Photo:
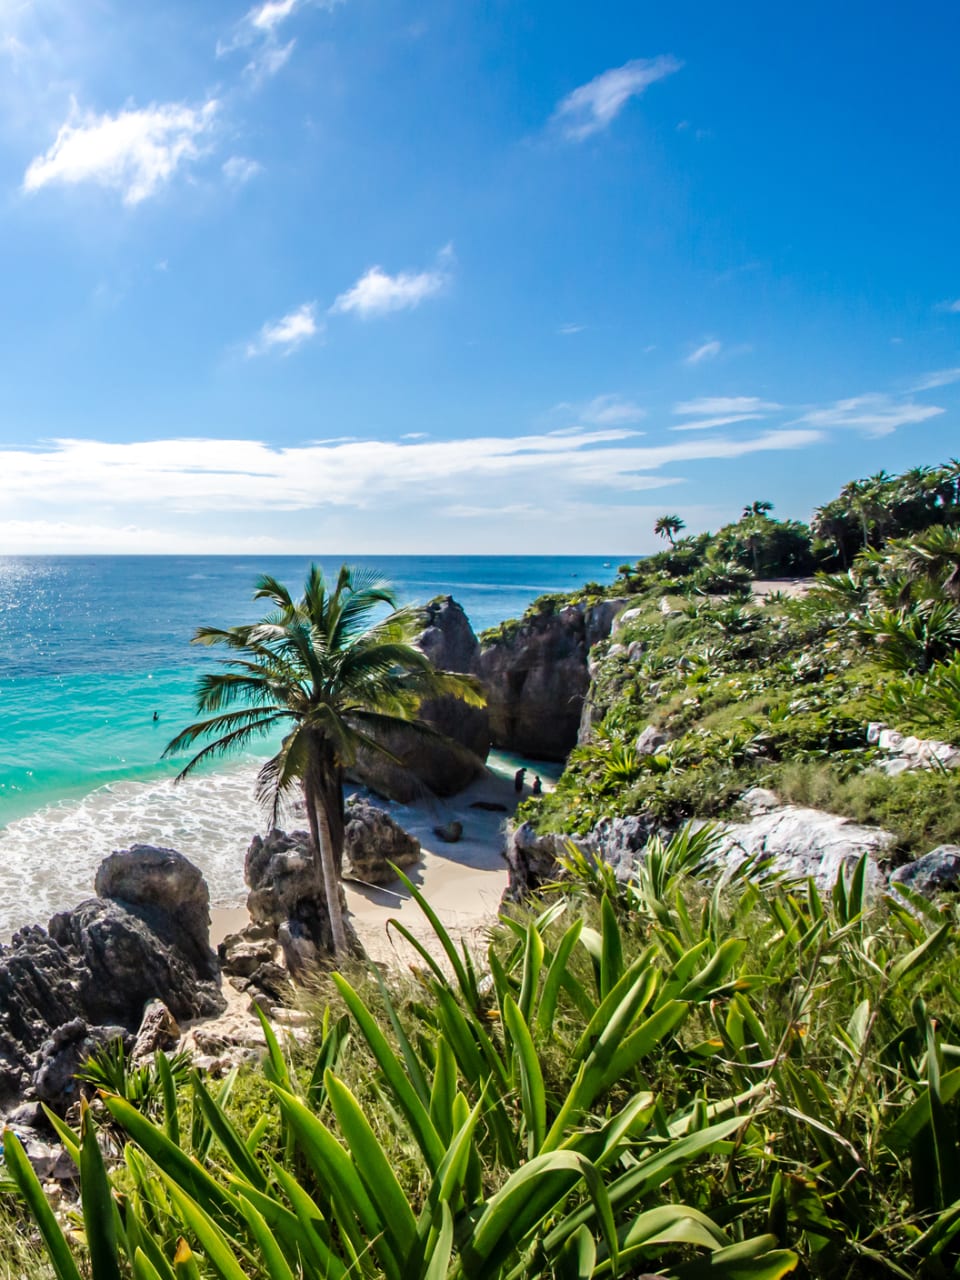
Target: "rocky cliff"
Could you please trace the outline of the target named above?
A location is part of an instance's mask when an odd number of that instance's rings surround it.
[[[517,627],[485,645],[480,658],[480,674],[488,693],[490,732],[493,746],[545,760],[563,760],[577,740],[584,700],[590,684],[589,651],[596,642],[609,636],[614,619],[626,600],[614,599],[592,604],[576,603],[553,613],[532,613],[525,616]]]
[[[351,777],[384,796],[407,804],[427,793],[448,797],[466,787],[481,772],[490,748],[489,716],[485,708],[471,708],[458,699],[447,697],[423,703],[419,718],[443,740],[419,734],[413,728],[401,727],[381,735],[384,746],[400,763],[372,753],[364,754],[351,771]],[[461,606],[448,595],[431,601],[423,610],[424,627],[416,642],[439,670],[475,675],[480,673],[480,645]]]

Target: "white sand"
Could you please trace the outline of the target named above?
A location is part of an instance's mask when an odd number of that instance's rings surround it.
[[[500,900],[507,883],[507,870],[502,855],[505,823],[518,802],[511,777],[490,771],[482,778],[450,800],[430,800],[413,806],[377,801],[403,828],[420,840],[423,852],[421,861],[406,872],[452,935],[482,945],[485,930],[496,920]],[[370,958],[383,963],[409,963],[418,961],[414,951],[387,923],[393,917],[435,952],[439,951],[430,925],[400,880],[386,887],[365,886],[350,880],[344,882],[351,922]],[[211,939],[213,945],[249,922],[245,908],[216,908],[212,910]],[[458,843],[441,842],[432,829],[454,820],[462,822],[464,832]],[[503,804],[506,812],[492,812],[469,807],[477,800]]]

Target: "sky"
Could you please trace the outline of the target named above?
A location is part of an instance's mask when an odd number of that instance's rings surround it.
[[[81,0],[0,0],[0,552],[638,554],[655,549],[656,516],[676,511],[691,531],[719,525],[753,500],[773,501],[777,516],[805,518],[852,477],[939,462],[960,452],[960,145],[960,9],[951,1],[783,5],[560,0],[264,0],[260,3]]]

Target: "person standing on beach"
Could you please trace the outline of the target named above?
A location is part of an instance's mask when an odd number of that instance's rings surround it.
[[[522,794],[526,769],[522,767],[516,771],[514,778],[514,787],[515,791],[518,795]]]

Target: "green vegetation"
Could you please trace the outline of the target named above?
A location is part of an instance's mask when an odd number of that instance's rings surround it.
[[[415,720],[422,699],[447,694],[481,706],[484,698],[474,678],[438,671],[412,642],[419,627],[415,609],[397,609],[394,596],[382,579],[343,565],[334,588],[329,591],[320,570],[312,565],[301,598],[295,602],[286,587],[267,575],[259,580],[253,598],[272,601],[276,611],[254,624],[229,628],[199,627],[194,643],[225,646],[239,656],[225,661],[226,671],[202,675],[197,686],[198,711],[213,714],[181,731],[167,747],[166,755],[211,738],[182,770],[180,779],[203,761],[238,749],[281,726],[289,729],[278,753],[262,767],[258,776],[260,800],[271,804],[275,819],[281,799],[295,788],[302,793],[318,866],[318,885],[327,903],[336,953],[342,955],[348,950],[339,889],[344,840],[343,777],[361,748],[390,755],[381,744],[382,733],[400,723],[429,732]],[[374,614],[385,605],[392,612],[374,621]]]
[[[592,739],[574,750],[555,793],[527,801],[521,814],[543,830],[583,833],[605,816],[646,811],[669,827],[691,818],[734,815],[739,797],[752,785],[770,786],[786,798],[887,827],[896,835],[895,855],[921,854],[937,843],[960,841],[960,809],[954,776],[940,769],[889,777],[874,768],[883,756],[864,738],[867,721],[880,720],[904,732],[960,744],[960,531],[955,525],[960,464],[858,482],[814,516],[820,540],[811,540],[803,525],[771,519],[768,503],[755,502],[719,533],[678,540],[672,548],[622,570],[610,594],[631,592],[628,617],[599,659],[592,692],[594,729]],[[754,570],[761,576],[853,556],[843,573],[820,572],[803,599],[779,592],[756,598],[748,590]],[[633,746],[648,723],[662,730],[668,743],[647,756]]]
[[[629,1277],[652,1272],[679,1280],[773,1280],[786,1275],[851,1279],[950,1276],[960,1265],[960,1188],[956,1148],[960,1103],[960,997],[949,947],[957,916],[913,898],[867,906],[863,865],[831,894],[771,880],[763,865],[744,866],[724,885],[708,882],[712,835],[704,830],[653,843],[635,883],[619,886],[608,869],[571,854],[567,878],[529,918],[504,919],[481,966],[439,928],[413,985],[391,985],[374,970],[326,978],[317,992],[316,1044],[311,1054],[283,1048],[270,1029],[257,1106],[237,1105],[234,1076],[213,1088],[196,1075],[177,1093],[162,1089],[137,1105],[123,1088],[105,1087],[97,1107],[84,1106],[78,1130],[57,1126],[81,1171],[81,1232],[66,1234],[51,1212],[12,1132],[3,1138],[7,1169],[32,1211],[59,1280],[179,1280],[312,1280],[316,1277],[466,1278]],[[106,1163],[96,1140],[106,1129],[123,1143],[118,1159]]]

